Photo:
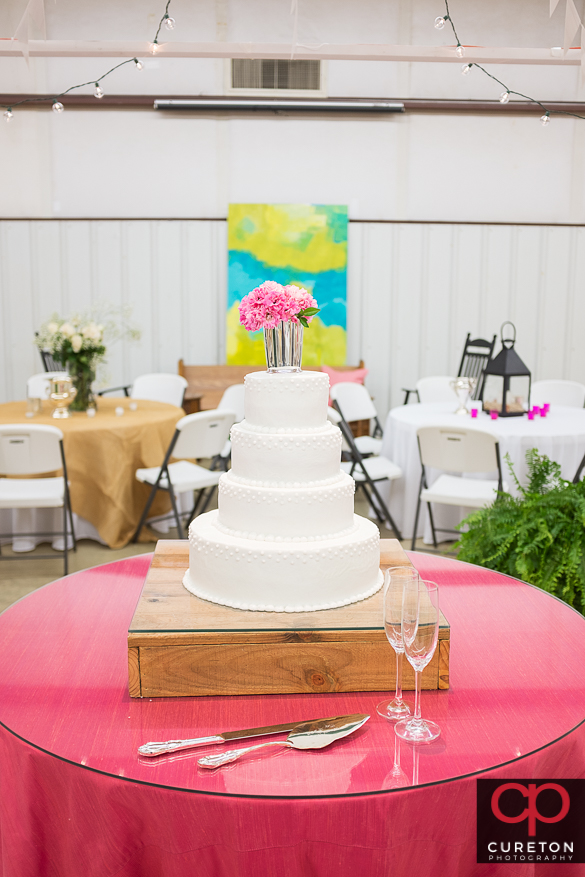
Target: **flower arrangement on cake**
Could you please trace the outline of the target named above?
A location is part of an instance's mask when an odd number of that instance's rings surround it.
[[[67,370],[77,391],[74,401],[70,405],[70,409],[83,411],[95,406],[92,388],[98,364],[103,361],[106,353],[105,343],[125,338],[137,341],[140,337],[140,331],[129,324],[130,312],[128,308],[117,308],[105,305],[101,305],[84,314],[75,314],[64,320],[55,313],[41,326],[35,337],[35,343],[42,350],[46,351]]]
[[[283,286],[275,281],[266,281],[245,296],[239,305],[240,323],[249,331],[255,331],[275,328],[279,322],[290,320],[295,323],[300,323],[307,328],[312,319],[319,311],[317,302],[307,290],[294,285]]]
[[[317,302],[307,290],[294,285],[282,285],[274,281],[266,281],[245,296],[239,306],[240,322],[248,331],[253,332],[263,329],[268,371],[300,371],[302,356],[302,337],[303,327],[307,329],[313,318],[319,311]]]

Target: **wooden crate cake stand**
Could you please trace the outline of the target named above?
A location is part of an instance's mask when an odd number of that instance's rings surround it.
[[[284,613],[244,611],[218,605],[195,597],[182,586],[182,579],[189,563],[187,541],[159,540],[128,634],[129,690],[132,697],[190,696],[365,691],[393,691],[395,684],[395,655],[382,627],[382,590],[366,600],[340,608],[304,613]],[[441,613],[438,649],[422,675],[422,687],[426,689],[449,688],[449,624]],[[381,567],[412,566],[397,540],[381,540]],[[403,666],[403,688],[414,690],[414,674],[406,659]]]

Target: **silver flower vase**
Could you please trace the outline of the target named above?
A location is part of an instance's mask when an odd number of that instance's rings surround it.
[[[296,323],[290,321],[281,321],[273,328],[264,328],[264,340],[268,373],[293,373],[301,371],[303,332],[303,327],[300,323]]]

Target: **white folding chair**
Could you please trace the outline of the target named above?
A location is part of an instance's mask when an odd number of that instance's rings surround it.
[[[162,402],[181,407],[183,403],[184,394],[188,384],[185,378],[179,375],[162,373],[142,375],[136,378],[133,384],[130,394],[131,398]]]
[[[151,485],[151,491],[132,541],[137,541],[157,491],[162,490],[168,492],[172,508],[172,514],[159,517],[158,521],[174,517],[179,537],[184,538],[176,500],[178,494],[197,490],[197,496],[187,522],[187,527],[195,515],[205,512],[216,488],[222,472],[214,471],[190,462],[192,459],[213,458],[221,453],[235,419],[235,411],[210,410],[188,415],[180,419],[161,466],[136,470],[136,480]],[[204,500],[204,491],[209,488],[207,495]],[[172,456],[177,462],[169,463]]]
[[[217,407],[220,410],[229,410],[235,412],[235,422],[238,423],[244,420],[245,414],[244,406],[245,384],[238,384],[230,385],[224,392]],[[227,469],[231,455],[231,440],[228,438],[218,461],[223,469]]]
[[[32,375],[27,381],[27,398],[33,398],[48,399],[51,391],[50,386],[52,379],[56,378],[61,379],[66,376],[66,372],[61,371],[39,373]]]
[[[62,432],[57,427],[25,424],[0,425],[0,509],[63,508],[63,532],[35,532],[2,534],[12,536],[64,536],[64,574],[68,575],[68,520],[70,527],[70,534],[74,551],[76,546],[68,484]],[[21,559],[55,559],[55,555],[37,555],[17,558],[0,554],[0,559],[6,560]],[[33,477],[60,470],[64,471],[62,476]],[[27,479],[20,476],[32,476]]]
[[[449,383],[455,379],[450,376],[433,376],[420,379],[416,384],[416,391],[420,403],[424,404],[433,403],[451,402],[455,405],[457,401],[456,395]]]
[[[352,476],[356,484],[356,490],[361,488],[380,523],[386,521],[395,534],[397,539],[401,540],[402,536],[376,486],[381,481],[390,481],[402,477],[402,471],[397,465],[387,458],[381,455],[364,458],[357,446],[356,441],[349,426],[342,417],[337,424],[342,433],[345,448],[349,451],[350,460],[341,463],[341,470]],[[331,423],[333,418],[329,417]]]
[[[348,424],[352,422],[367,420],[374,423],[373,435],[354,437],[355,444],[362,456],[377,455],[381,451],[383,430],[378,417],[376,409],[368,391],[364,385],[353,382],[340,382],[333,385],[330,389],[330,397],[334,406]]]
[[[187,380],[179,375],[167,373],[155,373],[138,376],[131,385],[114,387],[99,391],[98,395],[102,396],[108,393],[123,390],[125,395],[135,399],[140,399],[171,404],[177,407],[182,407],[185,391],[188,386]]]
[[[495,501],[498,491],[507,490],[507,486],[502,480],[501,465],[498,440],[490,433],[472,429],[428,426],[420,428],[417,434],[422,471],[411,546],[414,551],[421,501],[427,502],[434,544],[437,549],[436,532],[456,532],[435,527],[431,503],[478,508],[489,506]],[[498,480],[483,480],[442,473],[429,489],[426,470],[427,466],[452,473],[488,473],[498,471]]]
[[[562,406],[581,408],[585,407],[585,385],[578,382],[565,380],[545,380],[532,383],[530,396],[532,404],[542,407],[546,403]]]

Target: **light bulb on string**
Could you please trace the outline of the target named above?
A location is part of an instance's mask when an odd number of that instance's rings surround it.
[[[143,62],[136,58],[134,59],[136,70],[140,71],[143,70],[144,66]]]
[[[102,99],[104,95],[104,93],[99,84],[96,81],[95,86],[94,93],[94,97],[97,99]]]
[[[461,74],[463,75],[467,75],[470,71],[473,65],[471,64],[466,64],[462,66],[461,70]]]
[[[500,95],[499,102],[503,104],[505,104],[509,102],[510,97],[510,93],[509,91],[505,91]]]
[[[540,120],[543,126],[544,127],[548,126],[550,122],[550,116],[549,112],[547,112],[542,116],[541,115]]]
[[[164,24],[166,29],[170,31],[174,29],[176,25],[176,23],[175,19],[167,15],[166,14]]]
[[[4,112],[3,116],[6,122],[9,123],[12,119],[14,115],[11,108],[10,107]]]
[[[156,39],[149,46],[150,51],[154,56],[157,52],[159,47],[158,42]]]
[[[463,58],[465,54],[465,50],[463,46],[459,44],[458,45],[455,50],[455,53],[458,58]]]
[[[64,105],[60,102],[58,101],[54,101],[52,105],[52,110],[56,113],[62,113],[64,110]]]
[[[436,29],[441,30],[444,28],[447,20],[447,16],[443,17],[440,16],[435,19],[434,26]]]

